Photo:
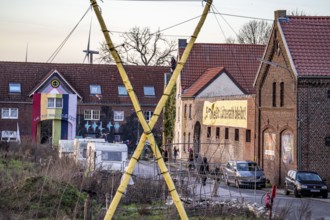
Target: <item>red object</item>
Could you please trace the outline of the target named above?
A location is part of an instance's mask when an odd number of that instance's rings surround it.
[[[265,207],[269,209],[269,207],[270,209],[272,204],[271,203],[271,198],[270,193],[266,193],[265,200]]]
[[[276,187],[277,189],[276,185],[273,185],[272,188],[272,197],[271,195],[272,199],[276,197]]]

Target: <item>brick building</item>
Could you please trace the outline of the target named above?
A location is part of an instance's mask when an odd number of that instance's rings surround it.
[[[208,157],[211,162],[225,162],[230,159],[247,159],[254,160],[254,156],[255,146],[254,142],[255,118],[255,91],[253,87],[253,81],[259,65],[257,58],[261,57],[265,47],[261,45],[215,44],[207,44],[197,43],[194,46],[177,82],[176,116],[174,144],[179,146],[180,154],[181,158],[188,158],[188,150],[190,146],[196,154]],[[185,44],[182,39],[179,43],[179,55],[182,54]]]
[[[256,133],[258,149],[258,161],[262,164],[267,176],[273,184],[283,185],[285,175],[289,169],[313,170],[319,172],[326,179],[330,178],[329,168],[330,164],[330,59],[330,17],[292,16],[287,16],[285,11],[276,11],[273,29],[255,80],[257,110],[256,114],[257,128]]]
[[[77,136],[104,137],[110,142],[128,140],[135,141],[142,132],[142,128],[138,126],[138,122],[130,99],[124,86],[116,66],[112,65],[68,64],[17,62],[0,62],[0,106],[1,110],[0,127],[1,138],[6,141],[11,135],[14,140],[18,126],[21,139],[32,139],[38,142],[46,142],[51,138],[54,145],[60,139],[72,139]],[[125,68],[143,111],[147,120],[151,117],[156,106],[163,92],[163,83],[164,73],[170,69],[166,67],[126,66]],[[160,134],[161,119],[154,128]]]

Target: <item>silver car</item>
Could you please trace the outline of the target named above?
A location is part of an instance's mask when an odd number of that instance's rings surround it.
[[[266,185],[266,178],[264,173],[262,169],[258,166],[256,162],[250,161],[228,161],[228,162],[224,169],[224,179],[227,185],[233,184],[237,187],[249,187],[264,188]]]

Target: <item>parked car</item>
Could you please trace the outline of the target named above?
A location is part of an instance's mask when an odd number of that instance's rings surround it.
[[[289,170],[285,179],[285,194],[288,195],[292,192],[294,193],[295,197],[306,196],[321,196],[324,198],[328,198],[328,188],[326,182],[325,184],[325,179],[322,179],[318,173],[313,171],[305,171]]]
[[[250,161],[228,161],[228,162],[224,169],[224,179],[227,185],[233,184],[237,187],[242,187],[244,186],[260,188],[264,188],[266,184],[266,178],[264,173],[262,169],[258,166],[256,162]]]

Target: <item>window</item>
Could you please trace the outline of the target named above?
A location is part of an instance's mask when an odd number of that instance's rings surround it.
[[[21,93],[21,84],[19,83],[9,83],[9,93]]]
[[[124,119],[124,111],[114,111],[114,121],[123,121]]]
[[[114,141],[116,142],[120,142],[120,135],[114,135]]]
[[[186,152],[186,134],[184,131],[183,136],[183,151]]]
[[[284,82],[281,82],[280,85],[280,106],[283,107],[284,105]]]
[[[272,106],[275,107],[276,107],[276,82],[273,82],[273,86],[272,91],[273,92],[272,99]]]
[[[187,105],[185,103],[184,108],[184,118],[187,118],[187,114],[186,116],[187,112]]]
[[[210,138],[211,136],[211,127],[207,127],[207,138]]]
[[[18,108],[2,108],[2,119],[18,119]]]
[[[121,85],[119,86],[118,87],[118,94],[121,96],[127,96],[128,94],[127,90],[126,90],[125,86]]]
[[[246,132],[246,142],[251,142],[251,130],[247,129]]]
[[[144,115],[147,122],[150,121],[151,117],[152,117],[153,113],[152,111],[147,111],[143,113],[145,114]]]
[[[235,129],[235,141],[239,141],[239,129]]]
[[[90,94],[92,95],[101,94],[101,86],[99,85],[90,85]]]
[[[190,103],[189,108],[189,119],[191,119],[191,113],[192,105]]]
[[[153,86],[144,86],[144,95],[147,96],[155,96],[155,91]]]
[[[216,139],[219,139],[220,137],[220,128],[218,126],[216,129]]]
[[[48,98],[48,108],[62,108],[63,106],[62,98]]]
[[[190,139],[191,135],[189,131],[188,136],[188,150],[191,146],[190,145]]]
[[[229,139],[229,128],[225,128],[225,139]]]
[[[12,141],[18,141],[18,138],[17,131],[7,131],[9,130],[5,131],[5,130],[1,132],[1,141],[11,142]]]
[[[84,113],[84,120],[100,120],[100,110],[85,110]]]
[[[121,152],[111,151],[102,151],[102,161],[122,161],[122,154]]]

